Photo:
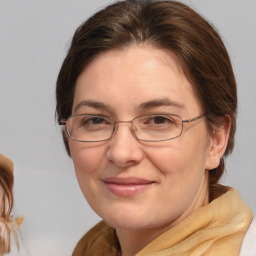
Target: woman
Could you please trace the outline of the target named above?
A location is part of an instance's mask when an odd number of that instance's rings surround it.
[[[239,255],[243,239],[252,220],[252,214],[234,189],[220,185],[218,182],[224,170],[224,157],[232,152],[234,141],[237,101],[236,84],[228,54],[220,37],[210,24],[188,6],[175,1],[144,1],[128,0],[118,2],[98,12],[79,27],[74,36],[69,50],[58,76],[56,92],[57,102],[56,110],[59,123],[64,126],[63,137],[68,154],[72,157],[80,187],[86,199],[94,211],[104,220],[89,231],[79,242],[72,255],[121,255],[125,256],[138,255]]]
[[[13,185],[13,165],[12,161],[8,158],[0,154],[0,255],[10,252],[10,242],[11,234],[13,235],[18,248],[18,243],[17,230],[19,229],[19,225],[22,223],[23,217],[17,218],[15,222],[11,214],[13,203],[13,195],[12,191]]]

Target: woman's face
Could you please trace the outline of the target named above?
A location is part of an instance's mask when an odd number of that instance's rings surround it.
[[[184,123],[183,134],[176,139],[159,142],[143,142],[136,139],[132,133],[129,124],[125,123],[119,124],[118,129],[112,138],[106,142],[80,142],[69,140],[70,149],[80,187],[86,199],[94,211],[113,227],[120,228],[140,229],[145,228],[158,228],[162,226],[173,226],[197,208],[208,202],[208,175],[206,170],[214,168],[209,160],[211,140],[207,131],[205,119],[202,118],[191,123]],[[90,63],[78,78],[75,91],[73,109],[73,114],[103,114],[118,120],[126,121],[145,114],[170,113],[178,115],[185,119],[193,118],[204,113],[194,93],[191,85],[184,75],[174,54],[147,46],[133,46],[122,50],[113,50],[103,53]]]

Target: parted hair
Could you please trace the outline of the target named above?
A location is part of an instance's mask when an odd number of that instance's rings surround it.
[[[237,95],[235,78],[229,56],[221,37],[212,24],[188,6],[177,1],[167,0],[127,0],[116,2],[99,11],[79,26],[74,35],[58,76],[56,90],[56,114],[58,121],[67,119],[72,113],[72,109],[74,94],[77,78],[90,62],[100,54],[111,49],[125,48],[134,45],[148,45],[175,53],[179,60],[184,73],[192,85],[206,115],[209,133],[213,132],[214,128],[225,125],[227,120],[231,121],[230,133],[226,150],[217,168],[209,171],[210,199],[214,198],[226,189],[218,183],[224,171],[224,158],[231,153],[234,146],[234,137],[236,126]],[[67,136],[63,130],[63,137],[67,152],[70,156]]]

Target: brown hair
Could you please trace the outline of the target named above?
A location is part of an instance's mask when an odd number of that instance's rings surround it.
[[[2,155],[0,155],[0,192],[0,255],[3,255],[5,253],[10,252],[10,238],[11,234],[13,235],[17,246],[19,249],[18,239],[16,230],[19,229],[19,226],[22,222],[23,218],[21,217],[14,220],[12,216],[11,217],[11,213],[13,206],[13,192],[12,192],[14,180],[13,173],[13,165],[12,161],[8,158]]]
[[[207,116],[209,131],[213,132],[213,126],[224,125],[229,117],[231,121],[231,129],[227,147],[224,156],[230,154],[234,145],[234,137],[236,126],[236,113],[237,103],[236,84],[228,53],[219,35],[210,23],[189,7],[177,1],[137,0],[127,0],[117,2],[98,12],[82,24],[76,31],[73,37],[70,48],[61,68],[57,81],[56,95],[57,103],[56,110],[58,121],[66,119],[71,115],[75,85],[79,75],[89,62],[104,51],[116,48],[122,48],[137,44],[146,44],[161,49],[169,50],[177,55],[179,59],[184,72],[188,79],[192,84],[196,93]],[[216,169],[210,170],[210,198],[214,198],[219,192],[223,192],[225,188],[220,186],[218,182],[224,171],[224,158],[222,158],[220,164]],[[65,146],[69,155],[68,140],[63,132]]]
[[[0,223],[5,226],[4,227],[0,227],[1,229],[0,242],[0,255],[1,255],[6,252],[9,252],[10,248],[10,240],[9,231],[7,225],[6,224],[9,220],[11,212],[13,205],[13,196],[12,192],[13,182],[13,163],[7,158],[1,155],[0,156],[0,188],[2,191],[0,198]],[[4,232],[6,228],[8,231]],[[4,233],[6,234],[1,234]]]

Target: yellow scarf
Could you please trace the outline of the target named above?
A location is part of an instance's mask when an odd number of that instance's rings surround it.
[[[244,204],[236,190],[230,188],[230,190],[204,207],[198,209],[174,227],[161,235],[139,252],[136,256],[197,256],[201,255],[208,256],[218,255],[233,256],[239,255],[241,244],[245,234],[252,220],[252,213],[248,207]],[[105,222],[100,222],[81,239],[73,252],[73,256],[80,256],[84,255],[97,256],[117,256],[118,244],[114,229],[106,225]]]

